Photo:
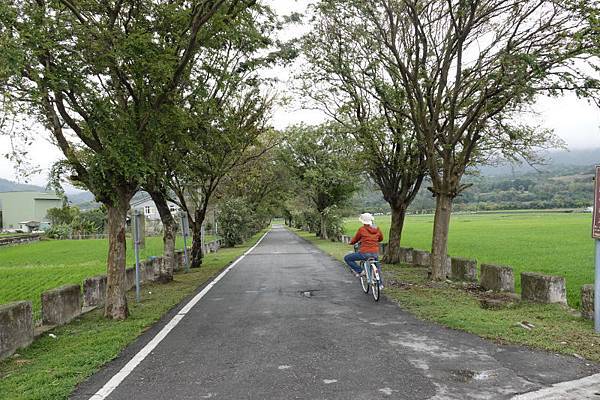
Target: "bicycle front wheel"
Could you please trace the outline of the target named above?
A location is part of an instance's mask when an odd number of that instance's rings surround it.
[[[380,295],[380,280],[378,276],[378,274],[376,270],[376,266],[373,264],[370,265],[371,270],[372,282],[372,294],[375,301],[379,301]]]

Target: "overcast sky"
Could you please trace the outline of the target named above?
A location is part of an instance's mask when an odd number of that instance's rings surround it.
[[[544,127],[554,129],[555,133],[564,140],[570,149],[600,148],[600,110],[594,105],[570,95],[559,98],[541,98],[536,105],[537,116],[532,116],[532,121]],[[29,149],[29,155],[32,161],[41,168],[42,172],[31,177],[29,182],[36,184],[45,184],[47,180],[48,169],[55,161],[61,158],[61,152],[50,142],[48,133],[41,128],[36,128],[37,135],[36,139]],[[304,122],[308,124],[321,122],[324,118],[323,114],[315,110],[306,110],[295,104],[284,108],[278,107],[274,110],[272,122],[275,127],[281,129],[290,124]],[[311,0],[269,0],[270,5],[282,16],[293,12],[304,12]],[[278,90],[281,94],[285,94],[292,85],[291,78],[295,71],[278,69],[266,74],[271,74],[278,77],[281,81]],[[15,174],[14,165],[1,155],[0,162],[0,178],[14,180],[18,178]],[[306,30],[301,26],[292,26],[281,33],[281,37],[287,39],[300,35]],[[3,153],[9,148],[10,142],[6,137],[0,136],[0,153]]]

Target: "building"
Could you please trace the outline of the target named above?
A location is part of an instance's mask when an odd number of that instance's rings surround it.
[[[154,202],[148,193],[140,192],[130,203],[132,211],[139,211],[145,216],[147,220],[152,221],[161,221],[160,215],[156,206]],[[175,203],[169,202],[168,203],[171,214],[174,216],[179,213],[180,209]]]
[[[21,230],[25,232],[30,232],[36,230],[49,224],[47,213],[48,209],[62,207],[63,201],[60,197],[53,193],[23,191],[21,192],[16,191],[12,192],[0,192],[0,231],[12,231]]]

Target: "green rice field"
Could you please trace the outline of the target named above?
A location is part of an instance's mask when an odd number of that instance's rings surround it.
[[[594,271],[594,242],[591,236],[591,214],[579,213],[537,212],[458,214],[452,216],[449,239],[449,255],[477,259],[479,263],[488,263],[506,265],[514,267],[517,290],[520,291],[520,272],[529,271],[566,277],[568,302],[573,308],[579,305],[580,287],[587,283],[593,283]],[[402,246],[430,250],[433,224],[433,215],[415,216],[407,216],[401,243]],[[374,221],[382,230],[385,237],[389,231],[390,216],[377,216]],[[352,235],[360,225],[357,219],[347,219],[345,225],[346,234]]]
[[[108,248],[108,241],[104,239],[89,239],[85,240],[47,240],[28,244],[0,247],[0,304],[21,300],[32,300],[35,317],[40,316],[40,294],[46,290],[67,284],[81,284],[85,278],[105,273]],[[140,258],[144,259],[153,256],[160,256],[163,252],[162,237],[147,237],[146,242],[146,247],[140,251]],[[131,240],[127,242],[127,266],[133,266],[135,262],[133,247]],[[183,248],[183,240],[180,236],[177,241],[177,249]]]

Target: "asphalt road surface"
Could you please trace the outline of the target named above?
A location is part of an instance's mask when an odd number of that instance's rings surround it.
[[[418,320],[384,297],[379,303],[361,292],[358,282],[343,265],[292,233],[280,227],[274,227],[261,243],[208,291],[164,338],[118,385],[106,398],[111,399],[381,399],[508,399],[517,394],[538,390],[558,382],[581,378],[599,372],[598,366],[573,358],[511,346],[501,346],[472,335]],[[89,399],[129,362],[179,311],[174,310],[111,363],[79,387],[73,395],[73,399]],[[586,392],[592,398],[600,399],[591,389]],[[588,398],[581,394],[572,399]]]

